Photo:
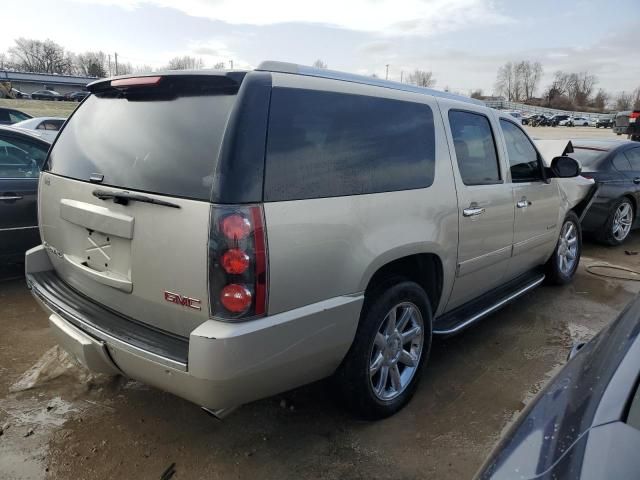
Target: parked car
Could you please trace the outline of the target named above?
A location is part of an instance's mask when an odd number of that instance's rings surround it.
[[[0,107],[0,125],[9,125],[32,118],[32,116],[28,114],[18,110],[10,108]]]
[[[597,126],[598,120],[597,118],[589,118],[588,121],[588,126],[595,127]]]
[[[11,93],[13,97],[13,98],[20,99],[29,99],[31,98],[30,94],[21,91],[15,88],[11,88]]]
[[[53,90],[39,90],[31,93],[31,98],[35,100],[45,100],[60,101],[64,100],[64,96],[57,92]]]
[[[101,80],[89,85],[90,94],[64,125],[47,159],[39,199],[42,244],[26,253],[27,284],[46,309],[59,342],[94,371],[121,373],[181,396],[220,416],[236,406],[332,375],[346,406],[363,418],[382,418],[401,409],[414,394],[434,336],[456,334],[544,281],[565,285],[574,277],[582,251],[579,218],[587,200],[565,195],[556,179],[579,175],[579,164],[567,156],[558,158],[546,169],[528,135],[512,117],[469,98],[400,83],[277,62],[266,62],[252,72],[222,71],[175,72]]]
[[[507,113],[513,117],[517,119],[520,124],[523,124],[523,118],[521,112],[517,111],[509,111],[505,113]]]
[[[613,117],[602,117],[597,120],[596,124],[596,128],[612,128],[614,121]]]
[[[14,128],[37,131],[40,135],[40,137],[47,139],[51,144],[57,136],[58,132],[64,123],[66,119],[59,117],[36,117],[13,124]]]
[[[558,114],[550,117],[549,121],[550,125],[551,126],[555,127],[559,125],[561,121],[567,120],[571,117],[568,115],[562,114]]]
[[[586,344],[577,344],[571,353],[570,360],[528,406],[494,450],[475,478],[479,480],[535,479],[540,480],[565,479],[585,480],[608,479],[640,479],[640,457],[637,452],[640,441],[640,339],[640,298],[635,298],[613,323]]]
[[[39,172],[44,162],[50,143],[36,135],[12,127],[0,126],[0,261],[4,264],[18,261],[23,262],[26,250],[40,244],[37,222],[37,205],[36,198]]]
[[[594,179],[599,186],[599,190],[582,222],[583,230],[594,234],[598,240],[609,245],[618,245],[624,242],[632,229],[637,225],[638,215],[638,203],[640,199],[640,145],[634,142],[619,140],[583,140],[577,139],[572,141],[574,151],[570,155],[582,164],[582,175]]]
[[[531,126],[551,126],[550,118],[542,114],[536,114],[524,119],[527,120],[522,122],[525,124]]]
[[[65,95],[64,99],[68,101],[72,101],[81,102],[85,97],[89,95],[89,92],[85,91],[74,91],[76,92],[71,92]]]
[[[559,122],[559,125],[573,126],[589,126],[589,120],[585,117],[569,117],[569,119],[565,120]]]
[[[640,141],[640,110],[635,110],[631,111],[618,112],[615,118],[615,124],[613,128],[613,132],[619,135],[627,135],[630,140]]]

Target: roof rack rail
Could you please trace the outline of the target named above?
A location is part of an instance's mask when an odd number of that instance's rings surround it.
[[[485,106],[484,102],[464,96],[413,85],[370,77],[325,69],[321,69],[292,63],[275,61],[263,61],[255,70],[263,71],[292,74],[323,78],[376,86],[444,98],[451,99],[463,102],[477,104]]]

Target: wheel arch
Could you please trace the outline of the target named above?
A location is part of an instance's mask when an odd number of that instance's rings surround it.
[[[444,281],[444,273],[443,264],[440,256],[434,253],[413,253],[392,259],[379,266],[368,275],[364,288],[365,298],[394,283],[399,278],[415,282],[423,288],[427,295],[434,315],[436,314],[442,298]]]

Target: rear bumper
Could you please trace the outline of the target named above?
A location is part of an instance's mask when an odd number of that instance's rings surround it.
[[[342,296],[265,318],[237,324],[209,320],[197,327],[186,339],[153,329],[99,305],[68,287],[53,271],[44,247],[39,246],[27,251],[26,262],[27,282],[34,296],[50,315],[50,324],[61,345],[93,371],[119,373],[172,393],[209,409],[224,409],[278,393],[331,375],[339,365],[353,341],[363,300],[363,295]]]

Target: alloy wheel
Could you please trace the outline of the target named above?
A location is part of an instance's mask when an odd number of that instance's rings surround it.
[[[409,302],[404,302],[396,305],[388,312],[381,324],[375,337],[371,348],[369,372],[370,383],[373,393],[379,400],[388,401],[394,399],[402,393],[411,382],[419,365],[424,343],[424,323],[422,315],[417,306]]]
[[[557,249],[558,267],[561,272],[566,275],[571,275],[577,261],[578,253],[578,233],[576,225],[571,221],[566,221],[562,228]]]
[[[633,214],[632,206],[628,202],[624,202],[619,205],[614,214],[612,226],[612,233],[615,239],[620,242],[624,240],[628,235],[631,229]]]

